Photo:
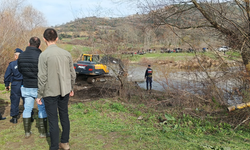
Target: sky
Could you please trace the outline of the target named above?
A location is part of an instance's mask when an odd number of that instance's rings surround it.
[[[82,18],[91,16],[102,17],[122,17],[134,14],[136,14],[136,9],[133,5],[126,3],[115,3],[111,1],[113,0],[26,0],[27,5],[32,5],[35,9],[43,13],[45,18],[47,21],[48,26],[52,26],[59,25],[75,20],[77,18]]]

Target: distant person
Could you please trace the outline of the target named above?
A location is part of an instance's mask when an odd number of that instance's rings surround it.
[[[148,69],[147,67],[145,74],[146,84],[147,91],[148,89],[148,84],[150,84],[150,91],[152,88],[152,76],[153,70],[151,69],[151,65],[148,65]]]
[[[204,51],[202,52],[206,52],[206,48],[201,49]]]
[[[50,134],[51,143],[50,150],[55,150],[62,149],[66,150],[70,149],[69,144],[70,125],[68,113],[68,106],[69,96],[73,96],[74,94],[73,90],[73,86],[75,82],[76,74],[73,65],[71,54],[67,51],[58,47],[56,44],[58,37],[57,32],[53,28],[49,28],[44,31],[43,37],[48,47],[39,57],[38,70],[38,94],[37,103],[41,105],[43,103],[41,99],[42,97],[44,100],[45,106],[48,117],[49,122]],[[59,110],[59,114],[60,120],[62,126],[61,143],[59,143],[59,133],[58,118],[57,109]]]
[[[20,90],[22,83],[23,78],[22,74],[18,71],[18,67],[17,60],[19,56],[19,54],[23,52],[21,49],[17,48],[16,47],[14,54],[15,61],[10,62],[5,73],[4,79],[5,87],[6,91],[9,91],[10,87],[10,82],[11,84],[11,92],[10,97],[11,103],[10,116],[13,118],[9,121],[12,123],[16,124],[18,121],[19,110],[19,106],[21,95],[21,90]]]
[[[32,112],[34,105],[35,99],[37,98],[38,84],[38,58],[42,51],[40,49],[39,50],[41,41],[38,37],[32,37],[29,41],[29,45],[23,53],[19,55],[18,62],[18,68],[19,72],[23,75],[23,85],[21,88],[22,97],[24,97],[25,102],[24,106],[23,117],[23,122],[25,133],[25,138],[29,138],[31,135],[31,123],[33,120],[32,116]],[[47,116],[44,103],[43,105],[38,105],[38,125],[41,139],[42,138],[46,138],[44,137],[48,136],[47,131]]]

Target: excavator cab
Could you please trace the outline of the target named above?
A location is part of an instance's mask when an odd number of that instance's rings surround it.
[[[99,59],[100,59],[99,55],[94,54],[96,55],[88,54],[82,54],[81,59],[82,61],[86,61],[99,63]]]

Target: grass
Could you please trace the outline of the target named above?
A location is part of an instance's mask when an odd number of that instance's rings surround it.
[[[147,53],[143,55],[136,55],[136,54],[132,56],[130,55],[132,54],[126,55],[124,55],[124,57],[128,57],[129,59],[129,60],[138,62],[139,61],[143,58],[148,58],[161,60],[166,59],[170,59],[176,61],[183,61],[187,59],[187,58],[191,58],[195,56],[195,53]],[[204,55],[209,57],[213,59],[216,59],[215,55],[211,52],[207,52],[205,53],[196,53],[199,55]]]
[[[250,140],[249,130],[242,128],[233,131],[231,126],[225,123],[218,123],[207,120],[201,120],[184,114],[182,117],[177,117],[172,114],[161,115],[143,105],[124,104],[118,101],[106,99],[99,99],[101,100],[91,102],[74,104],[69,107],[69,112],[71,123],[71,128],[70,141],[71,149],[132,149],[151,149],[149,150],[168,149],[174,150],[181,149],[229,149],[248,149],[250,145],[249,138]],[[38,139],[38,132],[34,122],[32,126],[32,137],[28,139],[23,139],[23,128],[22,123],[18,123],[18,124],[9,128],[0,131],[0,141],[1,149],[15,149],[26,150],[41,149],[39,150],[49,149],[49,138],[45,139]],[[160,117],[169,119],[163,122],[158,121]],[[143,118],[139,120],[137,115],[141,115]]]
[[[226,52],[226,54],[232,56],[232,57],[236,57],[241,58],[241,54],[239,52],[233,51],[228,51],[230,52]]]
[[[62,38],[62,41],[65,42],[70,42],[75,39],[81,40],[85,40],[89,38],[87,37],[80,37],[76,38]]]
[[[125,55],[123,55],[124,58],[128,58],[130,61],[139,62],[142,58],[146,58],[153,59],[162,60],[166,59],[176,61],[184,61],[195,56],[195,53],[147,53],[143,55],[138,55],[136,54],[132,56],[131,54]],[[229,60],[235,60],[241,58],[241,56],[238,52],[234,52],[230,51],[225,54],[227,55],[223,55],[222,52],[219,52],[224,59]],[[200,55],[204,55],[210,58],[215,60],[219,58],[212,52],[206,52],[204,53],[197,53],[198,57]]]
[[[129,60],[138,62],[139,61],[143,58],[149,58],[161,60],[166,59],[172,59],[176,61],[177,60],[185,60],[186,57],[192,57],[196,55],[193,53],[147,53],[143,55],[138,55],[136,54],[132,56],[130,55],[132,54],[122,56],[124,57],[128,57],[129,59]]]
[[[4,84],[0,84],[0,91],[6,90],[5,89],[5,85]]]
[[[4,98],[5,99],[6,99],[6,94],[9,93],[10,93],[10,91],[6,91],[5,88],[5,84],[0,84],[0,93],[2,93],[2,95],[5,95]],[[3,99],[3,96],[2,97]]]
[[[66,44],[57,44],[59,47],[68,51],[71,53],[73,59],[77,58],[79,57],[79,53],[87,53],[92,50],[90,49],[92,48],[83,46],[78,45]]]
[[[66,44],[57,44],[58,46],[70,52],[75,49],[78,49],[82,51],[83,52],[87,52],[91,50],[91,48],[89,47],[82,46],[78,45]]]

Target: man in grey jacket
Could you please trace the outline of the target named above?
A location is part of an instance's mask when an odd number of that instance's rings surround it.
[[[42,104],[41,98],[45,99],[44,100],[45,106],[49,123],[51,143],[50,150],[58,150],[58,148],[66,150],[70,149],[68,143],[69,141],[70,125],[68,114],[68,106],[69,96],[74,96],[73,87],[75,80],[76,76],[75,71],[73,67],[73,63],[72,58],[70,53],[63,49],[57,47],[56,43],[58,39],[57,33],[53,28],[49,28],[44,31],[43,37],[48,47],[39,57],[38,70],[38,92],[37,103]],[[59,111],[59,115],[62,128],[61,142],[59,144],[59,130],[58,121],[57,108]]]

